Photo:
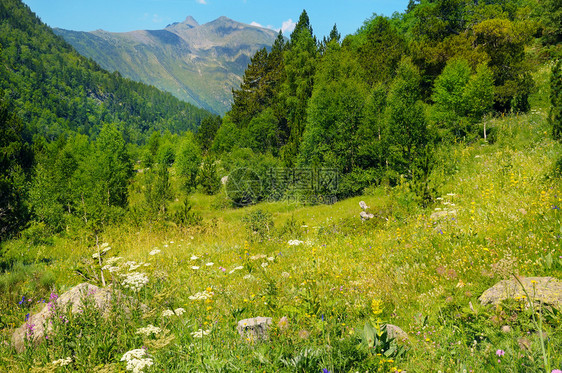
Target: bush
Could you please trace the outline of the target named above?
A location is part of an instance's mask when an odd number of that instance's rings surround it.
[[[259,209],[254,211],[247,214],[243,219],[247,229],[250,234],[250,239],[255,241],[256,237],[260,242],[269,237],[272,232],[274,223],[272,217],[271,213]]]

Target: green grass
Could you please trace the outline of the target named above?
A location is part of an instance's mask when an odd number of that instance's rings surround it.
[[[12,264],[0,275],[1,303],[0,371],[55,371],[52,361],[72,356],[72,364],[57,371],[124,371],[126,363],[119,361],[126,351],[147,346],[154,365],[144,371],[165,371],[322,372],[386,372],[400,370],[411,372],[544,372],[543,355],[533,312],[522,308],[515,300],[498,307],[481,307],[477,299],[486,288],[511,275],[562,277],[560,179],[555,176],[554,165],[560,153],[560,145],[550,139],[544,110],[534,110],[531,114],[492,119],[486,125],[495,134],[490,143],[455,144],[441,151],[433,182],[442,198],[424,210],[416,205],[407,185],[394,188],[374,187],[366,195],[329,205],[309,206],[285,202],[265,203],[244,208],[219,208],[221,196],[190,195],[188,200],[203,219],[202,225],[183,228],[158,223],[109,227],[101,238],[113,247],[108,254],[151,264],[136,270],[146,273],[150,282],[138,293],[126,292],[147,305],[151,311],[133,313],[130,318],[117,317],[123,313],[116,308],[110,322],[95,317],[72,317],[70,325],[58,325],[60,332],[52,340],[18,355],[9,347],[10,332],[25,321],[25,315],[43,306],[35,301],[48,298],[51,291],[59,293],[85,280],[74,273],[75,269],[95,271],[92,242],[83,236],[63,237],[33,246],[23,239],[9,242],[3,247]],[[411,335],[404,355],[360,346],[366,321],[374,325],[388,322],[399,326]],[[545,311],[540,316],[547,336],[545,354],[552,369],[562,368],[562,319],[558,311]],[[257,315],[274,318],[268,342],[247,343],[235,332],[236,321]],[[244,218],[258,210],[271,215],[273,227],[262,241],[246,229]],[[135,333],[136,329],[151,324],[168,331],[148,338]],[[377,217],[363,224],[359,218],[361,199]],[[207,301],[192,301],[188,297],[209,288],[215,294]],[[162,311],[182,307],[187,311],[182,316],[162,317]],[[455,214],[435,220],[430,217],[438,209],[455,210]],[[105,272],[106,278],[119,289],[123,278]],[[200,329],[211,331],[201,339],[191,334]],[[291,238],[306,242],[298,246],[287,245]],[[18,304],[23,295],[33,302]],[[162,252],[153,256],[148,253],[156,247]],[[508,334],[500,330],[505,324],[512,329]],[[372,307],[380,301],[382,314]],[[172,211],[182,203],[180,199],[171,206]],[[286,316],[287,326],[277,323]],[[131,198],[140,203],[142,195]]]

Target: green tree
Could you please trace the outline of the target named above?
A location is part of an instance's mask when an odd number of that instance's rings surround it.
[[[26,197],[27,173],[33,162],[33,154],[31,149],[22,137],[23,129],[23,124],[11,111],[6,103],[0,101],[0,242],[7,237],[16,232],[26,224],[28,217],[28,207],[26,201]]]
[[[290,166],[295,163],[306,122],[306,109],[313,90],[317,53],[317,45],[307,13],[303,11],[292,34],[288,49],[285,54],[284,62],[286,78],[281,89],[281,97],[284,102],[284,108],[287,120],[287,128],[289,132],[289,137],[282,150],[282,156],[285,163]]]
[[[562,140],[562,59],[560,59],[552,68],[550,83],[551,83],[551,89],[550,94],[551,106],[549,114],[549,120],[553,128],[552,133],[555,140]]]
[[[206,152],[211,148],[212,144],[217,132],[220,127],[222,119],[219,115],[213,115],[206,117],[202,120],[201,124],[197,130],[196,134],[196,138],[199,145],[204,152]]]
[[[409,59],[403,59],[399,65],[396,77],[390,87],[386,112],[388,122],[387,133],[387,140],[389,147],[389,166],[393,172],[411,179],[414,175],[414,161],[424,150],[430,139],[427,127],[423,104],[420,100],[421,96],[420,85],[421,78],[418,70]]]
[[[148,171],[145,176],[145,186],[144,190],[145,202],[149,212],[153,216],[165,216],[167,212],[167,208],[169,201],[173,199],[173,195],[169,178],[169,171],[167,165],[163,163],[159,163],[153,168]]]
[[[216,160],[212,157],[207,156],[203,158],[203,159],[200,171],[198,175],[198,184],[200,185],[203,192],[208,195],[212,195],[216,194],[219,190],[221,185],[221,181],[218,175],[217,171],[217,167]]]
[[[182,137],[176,162],[176,170],[182,181],[182,187],[188,192],[196,188],[197,184],[197,177],[200,169],[202,157],[201,154],[201,150],[198,145],[193,134],[189,132]]]

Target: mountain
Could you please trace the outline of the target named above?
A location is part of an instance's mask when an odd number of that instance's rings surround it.
[[[117,125],[128,142],[143,142],[146,133],[154,130],[178,132],[196,129],[202,119],[211,113],[150,86],[123,78],[117,73],[110,73],[101,69],[97,63],[82,56],[36,17],[27,6],[19,0],[0,0],[0,101],[25,123],[26,135],[29,139],[36,133],[51,141],[63,133],[74,132],[96,136],[104,123],[111,122]]]
[[[88,32],[71,31],[62,29],[54,29],[55,33],[61,36],[81,54],[92,59],[105,69],[111,71],[117,71],[126,77],[149,84],[171,93],[181,99],[223,115],[230,107],[232,100],[232,88],[238,88],[241,82],[241,78],[251,58],[258,49],[271,46],[277,35],[275,31],[237,22],[225,17],[221,17],[211,22],[201,25],[190,15],[182,22],[174,23],[161,30],[141,30],[122,33],[116,33],[99,30]]]

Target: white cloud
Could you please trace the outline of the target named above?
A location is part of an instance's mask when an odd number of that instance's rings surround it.
[[[155,23],[161,23],[163,20],[163,18],[157,14],[153,14],[152,18],[152,22]]]
[[[281,30],[284,34],[292,32],[295,29],[296,23],[291,20],[293,19],[289,19],[289,20],[283,22],[282,25]]]
[[[254,21],[249,24],[252,26],[266,28],[276,31],[281,31],[285,34],[289,33],[293,31],[296,25],[297,24],[291,20],[293,19],[289,19],[289,20],[283,22],[281,28],[272,26],[272,25],[263,26],[263,25],[259,23]]]
[[[207,4],[206,0],[196,0],[197,2],[197,3],[205,5]]]

